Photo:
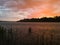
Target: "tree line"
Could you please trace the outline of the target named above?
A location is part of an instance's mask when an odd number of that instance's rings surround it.
[[[60,22],[60,16],[56,16],[54,17],[49,17],[48,19],[48,17],[36,18],[27,19],[23,19],[16,22]]]

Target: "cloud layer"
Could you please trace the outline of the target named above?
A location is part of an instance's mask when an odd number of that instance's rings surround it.
[[[16,21],[20,19],[28,18],[32,18],[35,17],[35,18],[39,17],[48,16],[46,17],[53,16],[60,16],[60,0],[0,0],[0,20],[12,21]]]

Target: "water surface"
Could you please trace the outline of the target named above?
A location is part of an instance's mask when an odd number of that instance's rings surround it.
[[[54,23],[54,22],[0,22],[0,25],[3,26],[4,28],[6,28],[7,34],[10,35],[10,37],[9,38],[11,38],[11,36],[9,32],[11,29],[13,33],[12,34],[13,35],[12,37],[13,37],[13,42],[15,42],[17,45],[25,45],[26,44],[26,45],[35,45],[36,44],[36,45],[43,45],[44,44],[44,45],[47,45],[47,44],[49,45],[49,44],[51,45],[52,42],[52,45],[57,45],[57,44],[60,45],[59,41],[60,42],[60,23]],[[31,32],[29,33],[29,28],[31,28]],[[16,40],[14,41],[14,40]]]

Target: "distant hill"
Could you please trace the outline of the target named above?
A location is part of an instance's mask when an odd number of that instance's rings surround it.
[[[51,18],[53,17],[46,18],[48,17],[39,18],[35,18],[29,19],[25,19],[17,21],[18,22],[60,22],[60,16],[54,16],[56,17]]]

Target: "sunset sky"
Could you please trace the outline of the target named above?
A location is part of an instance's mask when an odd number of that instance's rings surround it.
[[[0,0],[0,20],[7,21],[15,21],[26,18],[36,18],[47,17],[60,16],[60,0]]]

